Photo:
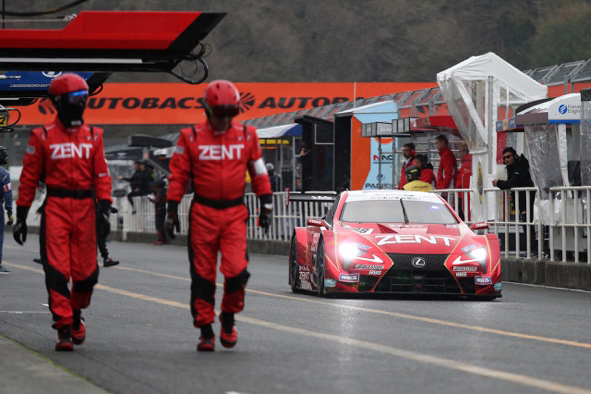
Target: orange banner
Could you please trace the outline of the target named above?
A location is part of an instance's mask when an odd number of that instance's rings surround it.
[[[99,94],[90,98],[84,120],[90,124],[100,125],[152,124],[193,124],[203,120],[205,115],[202,109],[202,97],[206,84],[192,85],[182,83],[107,83]],[[349,101],[355,98],[365,98],[413,90],[419,90],[437,86],[436,83],[420,83],[235,83],[242,96],[241,114],[237,117],[238,121],[322,106],[335,103]],[[49,99],[43,99],[30,106],[18,108],[23,112],[19,124],[28,125],[37,125],[49,123],[54,119],[55,111]]]

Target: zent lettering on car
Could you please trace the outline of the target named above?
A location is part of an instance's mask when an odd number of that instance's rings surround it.
[[[422,243],[426,242],[430,244],[437,244],[442,243],[446,246],[450,246],[451,242],[455,241],[455,237],[439,236],[440,235],[426,237],[419,235],[398,234],[394,235],[376,235],[375,238],[380,239],[377,245],[380,246],[388,244],[402,244],[406,243],[409,244]]]

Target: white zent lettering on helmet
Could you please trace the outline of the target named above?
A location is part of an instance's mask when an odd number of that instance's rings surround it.
[[[200,145],[198,148],[200,152],[199,156],[199,160],[228,160],[241,159],[241,153],[244,147],[244,144],[232,144],[230,145]]]
[[[72,158],[84,158],[88,159],[93,145],[89,143],[81,143],[77,144],[73,143],[63,143],[59,144],[51,144],[49,147],[51,151],[51,158],[52,160]]]
[[[268,174],[265,163],[264,162],[262,158],[250,162],[251,167],[254,171],[256,176],[264,175]]]

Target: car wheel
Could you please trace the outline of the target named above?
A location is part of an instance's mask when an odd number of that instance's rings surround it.
[[[290,250],[289,261],[289,283],[293,292],[297,294],[300,290],[299,266],[297,262],[297,241],[294,233],[292,237]]]
[[[324,247],[323,240],[320,238],[317,251],[316,266],[317,288],[317,293],[319,296],[323,296],[326,294],[324,285],[325,275],[325,264]]]

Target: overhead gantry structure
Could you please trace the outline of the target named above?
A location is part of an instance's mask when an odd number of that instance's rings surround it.
[[[205,59],[207,48],[203,41],[224,17],[226,13],[137,11],[83,11],[74,18],[62,29],[0,29],[0,98],[0,128],[13,125],[6,121],[2,127],[2,113],[7,114],[7,106],[30,105],[38,97],[46,97],[51,77],[66,71],[81,73],[87,80],[92,95],[98,93],[104,81],[114,72],[162,72],[171,74],[185,82],[193,84],[202,83],[208,77],[209,69]],[[187,61],[197,63],[197,72],[190,76],[173,71],[176,67]],[[34,72],[42,72],[47,78],[44,83],[28,83],[24,80]]]

